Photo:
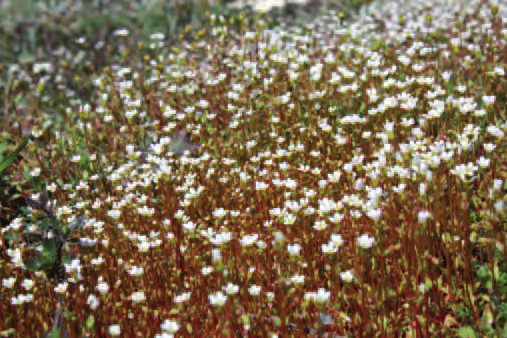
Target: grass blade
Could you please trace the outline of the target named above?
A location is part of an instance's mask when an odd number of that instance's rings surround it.
[[[23,140],[19,146],[15,149],[13,153],[12,153],[7,157],[0,163],[0,173],[8,167],[22,151],[26,146],[31,139],[32,139],[33,135],[29,135]]]

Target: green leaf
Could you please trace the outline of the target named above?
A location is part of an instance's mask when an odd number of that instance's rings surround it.
[[[24,259],[24,264],[29,270],[33,272],[38,271],[41,265],[36,259]]]
[[[10,165],[13,163],[16,158],[26,146],[31,139],[32,139],[33,135],[28,135],[15,150],[0,163],[0,173],[4,170]]]
[[[72,318],[72,313],[68,310],[66,309],[64,312],[65,317],[69,320]]]
[[[14,194],[8,199],[13,200],[15,200],[21,196],[21,194]]]
[[[91,330],[94,326],[94,317],[95,316],[91,315],[87,318],[86,323],[86,328],[87,330]]]
[[[481,321],[482,323],[482,327],[488,327],[490,328],[492,323],[493,323],[494,316],[490,306],[488,303],[485,308]]]
[[[466,326],[468,327],[463,327],[458,330],[458,337],[463,338],[478,338],[478,336],[473,328]]]
[[[44,256],[56,256],[57,252],[57,247],[55,241],[52,239],[48,239],[43,242],[43,252],[42,252]]]
[[[70,252],[66,252],[63,256],[62,259],[62,263],[65,264],[70,264],[72,259]]]
[[[21,63],[26,63],[33,62],[35,61],[35,57],[31,54],[27,52],[22,52],[18,58],[18,61]]]
[[[56,259],[56,257],[54,256],[38,256],[37,259],[42,269],[51,269]]]
[[[3,143],[0,143],[0,154],[2,154],[7,148],[7,144]]]
[[[53,332],[52,330],[48,336],[48,338],[60,338],[60,334],[58,330],[59,329],[54,329]]]

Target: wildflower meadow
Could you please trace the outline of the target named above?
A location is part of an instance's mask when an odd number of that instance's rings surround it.
[[[507,3],[489,0],[376,0],[355,2],[354,11],[330,7],[312,17],[284,16],[268,10],[205,8],[202,13],[189,15],[184,29],[163,27],[143,36],[123,23],[92,43],[87,36],[67,36],[59,49],[50,50],[61,32],[55,27],[35,30],[33,40],[2,66],[0,125],[0,240],[0,335],[8,337],[276,337],[507,337],[507,135]],[[155,5],[143,15],[158,13]]]

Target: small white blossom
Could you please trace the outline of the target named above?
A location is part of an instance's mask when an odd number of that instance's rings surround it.
[[[295,256],[299,255],[301,248],[302,247],[298,244],[293,244],[295,245],[288,245],[288,251],[291,256]]]
[[[261,286],[256,285],[252,285],[248,290],[250,294],[250,295],[254,296],[258,296],[259,295],[261,290]]]
[[[111,325],[109,328],[109,333],[114,336],[116,336],[120,335],[121,332],[120,327],[119,325]]]
[[[209,295],[210,303],[214,306],[223,306],[227,300],[227,297],[221,292],[219,291],[212,295]]]
[[[351,271],[350,270],[345,272],[340,273],[340,276],[343,280],[347,282],[351,282],[354,278],[354,277]]]

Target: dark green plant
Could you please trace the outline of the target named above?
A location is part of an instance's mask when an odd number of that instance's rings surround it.
[[[481,316],[481,327],[482,331],[480,336],[490,337],[494,337],[501,332],[502,338],[507,332],[507,267],[502,249],[497,246],[493,249],[494,257],[488,257],[488,260],[493,258],[495,271],[494,276],[488,263],[482,264],[473,259],[471,263],[474,273],[474,279],[476,284],[477,298],[479,300],[482,311]],[[471,314],[469,308],[464,304],[460,304],[457,310],[458,316],[465,321],[469,320]],[[493,277],[496,281],[496,288],[493,284]],[[464,326],[463,333],[468,332]],[[469,337],[469,335],[463,335],[463,337]]]
[[[0,162],[0,174],[10,165],[14,162],[17,157],[27,145],[29,141],[33,138],[33,135],[29,135],[23,140],[13,152]]]
[[[51,280],[54,277],[63,278],[61,275],[64,264],[69,264],[72,257],[70,253],[62,250],[69,244],[74,244],[79,243],[79,237],[74,237],[84,226],[84,216],[77,217],[74,221],[69,224],[65,224],[54,215],[53,208],[56,200],[50,200],[47,195],[41,193],[38,202],[29,197],[26,198],[27,204],[31,210],[24,210],[26,215],[31,217],[31,221],[24,221],[19,232],[9,232],[3,236],[9,243],[10,241],[19,243],[23,240],[29,243],[26,248],[32,249],[43,248],[36,258],[24,259],[23,261],[28,270],[33,271],[43,271],[46,275],[47,279]],[[32,227],[34,225],[38,228],[34,231]]]

